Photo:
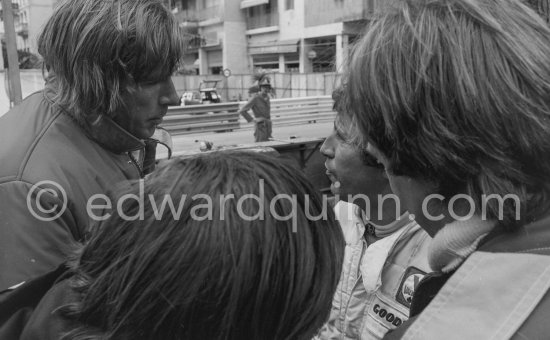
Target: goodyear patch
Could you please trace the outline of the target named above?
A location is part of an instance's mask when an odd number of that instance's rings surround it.
[[[410,308],[413,296],[418,284],[424,277],[427,274],[415,267],[412,266],[407,268],[397,291],[396,300],[405,306],[405,307]]]
[[[362,338],[370,338],[381,339],[388,331],[399,327],[402,323],[408,319],[406,314],[401,311],[402,307],[398,303],[394,301],[390,303],[384,301],[378,296],[376,296],[369,307],[368,316],[366,322],[366,328],[370,334],[370,336],[362,336]],[[396,306],[392,306],[393,303]]]

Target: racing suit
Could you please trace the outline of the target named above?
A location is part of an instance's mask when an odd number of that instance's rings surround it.
[[[349,214],[349,204],[340,200],[335,207],[335,211],[344,233],[346,244],[343,269],[338,287],[333,300],[333,304],[329,321],[318,335],[319,339],[380,339],[390,330],[396,328],[408,319],[410,305],[415,288],[424,275],[430,271],[427,258],[428,245],[431,239],[407,213],[388,226],[377,226],[365,221],[361,215],[359,207],[353,206],[354,213]],[[376,242],[368,241],[379,238]]]

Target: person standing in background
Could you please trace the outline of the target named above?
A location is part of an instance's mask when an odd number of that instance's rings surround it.
[[[255,142],[269,141],[272,136],[272,123],[270,114],[271,108],[270,102],[271,82],[269,77],[264,74],[259,77],[258,84],[260,91],[251,98],[238,112],[249,122],[255,122],[255,130],[254,132]],[[254,116],[254,118],[248,114],[248,110],[252,109]]]

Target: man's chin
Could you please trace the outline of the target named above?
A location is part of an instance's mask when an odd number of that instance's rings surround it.
[[[157,126],[152,124],[150,127],[145,127],[142,129],[135,131],[135,133],[132,133],[133,136],[139,139],[147,139],[152,137],[153,136]]]

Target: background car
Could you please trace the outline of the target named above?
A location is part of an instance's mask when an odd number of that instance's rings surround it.
[[[199,86],[199,91],[187,91],[182,95],[181,100],[181,106],[190,105],[194,105],[215,103],[219,103],[222,101],[220,96],[217,92],[217,84],[221,80],[203,80]]]
[[[202,102],[201,95],[199,91],[185,91],[181,97],[181,106],[190,105],[195,105],[202,104]]]

